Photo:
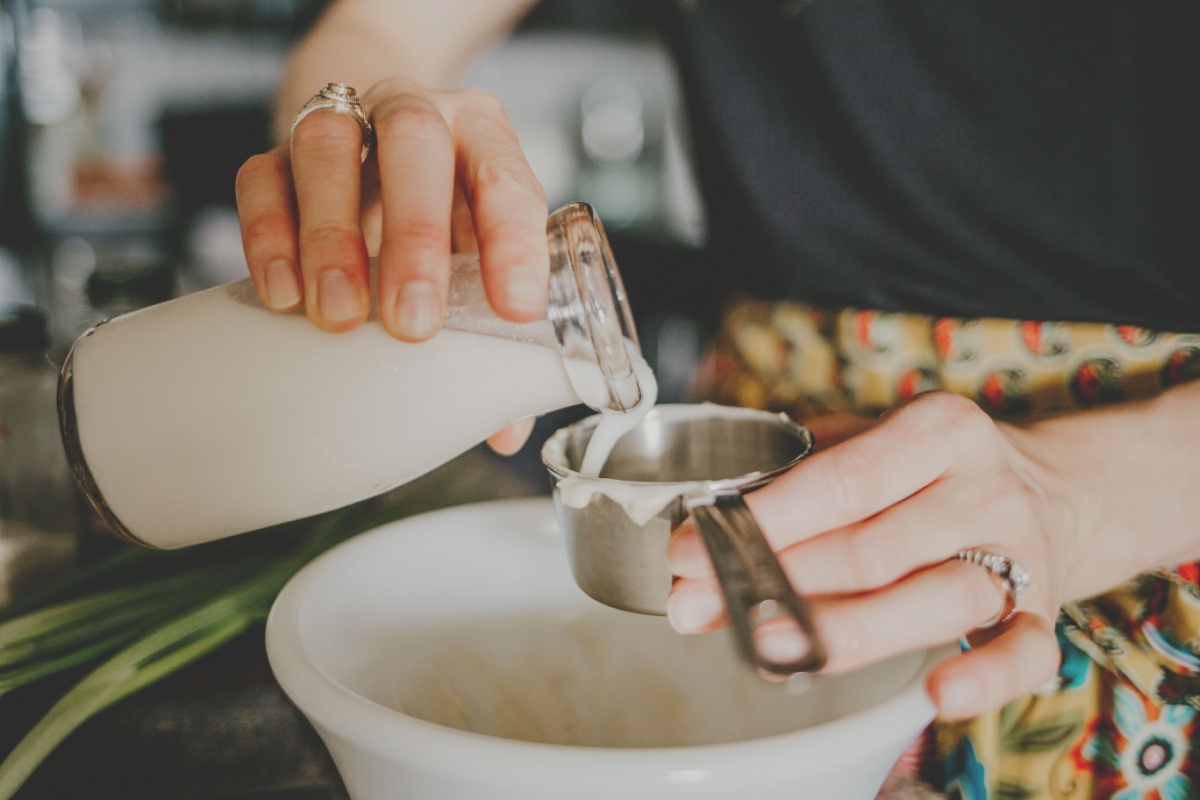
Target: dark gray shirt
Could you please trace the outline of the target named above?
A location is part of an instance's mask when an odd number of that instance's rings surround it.
[[[673,40],[679,49],[713,239],[725,269],[763,294],[837,306],[849,304],[938,314],[1121,322],[1179,331],[1200,331],[1200,4],[1107,0],[679,0],[671,12]]]

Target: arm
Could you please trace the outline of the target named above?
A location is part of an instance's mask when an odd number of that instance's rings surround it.
[[[1050,418],[1022,426],[994,422],[969,400],[941,393],[925,395],[883,418],[874,426],[818,453],[770,485],[746,499],[795,587],[819,599],[814,620],[830,654],[828,670],[845,671],[902,651],[950,642],[994,616],[1002,599],[988,575],[977,566],[951,559],[961,549],[984,548],[1018,559],[1030,569],[1032,580],[1013,619],[981,636],[975,649],[943,662],[930,676],[929,691],[945,718],[977,716],[1043,684],[1056,670],[1058,653],[1053,626],[1061,605],[1101,593],[1146,570],[1200,558],[1200,473],[1194,466],[1200,447],[1200,382],[1173,388],[1154,398]],[[673,569],[682,578],[673,585],[669,613],[675,626],[688,632],[723,625],[709,564],[695,533],[686,524],[673,535],[669,553]],[[773,630],[761,626],[768,647],[794,648],[785,631]]]
[[[474,55],[503,36],[537,0],[457,0],[425,2],[418,0],[341,0],[330,7],[306,37],[293,50],[278,91],[274,129],[279,142],[287,138],[293,116],[308,98],[325,83],[338,82],[353,86],[363,92],[387,77],[403,76],[429,88],[446,89]]]

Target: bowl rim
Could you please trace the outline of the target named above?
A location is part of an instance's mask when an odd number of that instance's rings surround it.
[[[291,578],[275,600],[266,622],[266,646],[269,664],[281,688],[314,725],[390,761],[414,761],[429,769],[459,771],[474,761],[500,760],[517,772],[562,769],[604,770],[606,780],[616,778],[613,769],[628,773],[676,771],[718,774],[733,769],[739,774],[765,769],[767,774],[804,769],[815,760],[826,768],[861,760],[864,753],[889,749],[914,738],[936,715],[923,685],[931,667],[958,649],[950,645],[927,649],[913,676],[882,703],[830,721],[799,730],[725,743],[664,747],[604,747],[530,742],[459,730],[406,715],[354,692],[320,668],[308,657],[301,636],[300,622],[310,590],[325,573],[350,556],[408,528],[428,524],[430,518],[466,513],[485,507],[519,510],[524,506],[553,510],[549,498],[490,501],[457,506],[398,520],[360,534],[320,555]],[[861,724],[874,716],[881,721],[868,725]]]

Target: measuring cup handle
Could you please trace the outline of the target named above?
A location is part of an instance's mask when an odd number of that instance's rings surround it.
[[[731,626],[744,659],[757,668],[770,673],[784,675],[818,670],[825,664],[826,656],[812,622],[809,604],[795,592],[739,492],[735,490],[689,501],[688,507],[704,541],[724,595]],[[763,657],[755,646],[754,632],[763,622],[782,617],[790,618],[808,640],[809,648],[803,656],[791,662],[779,662]]]

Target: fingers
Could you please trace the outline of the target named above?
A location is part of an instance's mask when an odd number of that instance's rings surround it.
[[[235,185],[236,199],[246,261],[260,299],[267,308],[278,311],[291,311],[303,303],[296,232],[297,225],[289,160],[286,147],[280,147],[268,153],[252,157],[239,170]]]
[[[291,142],[291,166],[299,217],[299,254],[308,316],[318,327],[332,331],[349,330],[365,320],[369,310],[369,283],[367,255],[360,222],[360,161],[362,134],[358,124],[347,115],[323,109],[309,114],[294,129]]]
[[[777,550],[825,532],[864,520],[906,499],[943,477],[958,464],[961,454],[983,449],[983,438],[997,436],[993,423],[972,401],[944,393],[931,393],[911,402],[870,429],[831,448],[818,452],[767,486],[747,496],[746,501],[772,547]]]
[[[901,582],[875,592],[814,600],[812,610],[814,626],[827,654],[826,672],[845,672],[888,657],[916,649],[937,646],[953,640],[993,618],[1004,605],[1004,592],[985,571],[965,562],[949,561],[918,572]],[[686,633],[710,630],[725,623],[720,591],[714,578],[676,580],[668,605],[668,619],[677,630]],[[807,642],[790,641],[798,632],[785,624],[786,619],[765,622],[756,629],[756,641],[769,643],[773,654],[806,650]]]
[[[815,617],[817,632],[828,653],[827,671],[837,673],[856,669],[872,662],[913,650],[937,646],[950,642],[994,618],[1004,605],[1004,592],[985,571],[964,562],[949,561],[919,572],[892,586],[862,595],[839,598],[819,604]]]
[[[777,555],[790,581],[806,593],[833,594],[868,591],[892,584],[912,572],[950,558],[963,549],[985,545],[1000,550],[1010,550],[1013,542],[1020,542],[1022,553],[1034,553],[1034,543],[1024,540],[1037,526],[1025,506],[1010,501],[1009,495],[992,484],[938,482],[904,503],[864,521],[806,540]],[[1008,541],[1008,547],[995,544]]]
[[[382,220],[379,285],[380,317],[386,329],[401,340],[422,341],[434,335],[440,327],[444,314],[450,272],[451,216],[455,179],[455,157],[451,132],[437,106],[422,92],[414,87],[407,90],[387,89],[379,99],[374,91],[365,99],[376,130],[376,152],[381,178]]]
[[[696,633],[715,629],[727,623],[726,610],[723,597],[717,580],[711,576],[678,581],[672,586],[667,603],[667,620],[678,633]]]
[[[813,622],[828,657],[824,673],[846,672],[895,655],[948,643],[992,619],[1005,603],[1003,589],[985,571],[965,562],[949,561],[917,573],[885,589],[859,595],[817,598],[812,603]],[[927,689],[940,714],[947,719],[964,719],[980,715],[1040,686],[1055,674],[1059,661],[1059,650],[1050,619],[1037,613],[1023,611],[1001,626],[980,631],[973,650],[942,663],[929,675]],[[676,580],[668,602],[668,619],[675,629],[683,633],[712,630],[728,623],[717,579],[710,576]],[[756,646],[764,656],[782,661],[800,657],[810,645],[789,620],[771,620],[755,629]]]
[[[289,146],[248,160],[238,178],[238,200],[248,264],[260,297],[273,310],[291,310],[303,304],[314,324],[331,331],[349,330],[365,320],[370,309],[370,282],[364,231],[379,250],[379,312],[383,326],[396,337],[416,342],[431,337],[441,326],[448,292],[450,252],[479,252],[486,294],[496,313],[515,322],[536,319],[546,313],[548,266],[545,197],[522,152],[515,132],[497,98],[479,91],[434,92],[402,79],[378,83],[363,99],[377,140],[366,165],[360,165],[362,133],[354,119],[326,108],[310,113],[296,125]]]
[[[791,583],[805,594],[855,593],[884,587],[919,569],[946,560],[963,548],[1011,537],[1013,532],[1034,525],[1022,516],[1022,506],[1007,503],[1007,496],[990,484],[953,485],[951,481],[937,481],[903,502],[864,520],[800,541],[776,554]],[[687,520],[674,531],[668,544],[668,561],[673,573],[684,578],[711,574],[712,568],[699,533]],[[970,527],[946,520],[972,520]]]
[[[480,254],[484,282],[489,301],[499,315],[516,321],[529,321],[543,316],[546,307],[549,260],[545,227],[547,212],[544,194],[521,150],[516,134],[498,101],[489,95],[470,91],[457,94],[453,127],[457,142],[458,167],[463,190],[470,207]]]
[[[535,422],[535,418],[527,418],[511,425],[488,438],[487,442],[494,451],[502,455],[512,455],[518,452],[524,445],[532,432]]]
[[[1041,686],[1055,674],[1060,662],[1060,652],[1051,621],[1036,614],[1020,613],[1008,622],[999,634],[983,645],[946,661],[933,668],[927,680],[927,690],[942,717],[950,720],[965,719],[982,714]]]

